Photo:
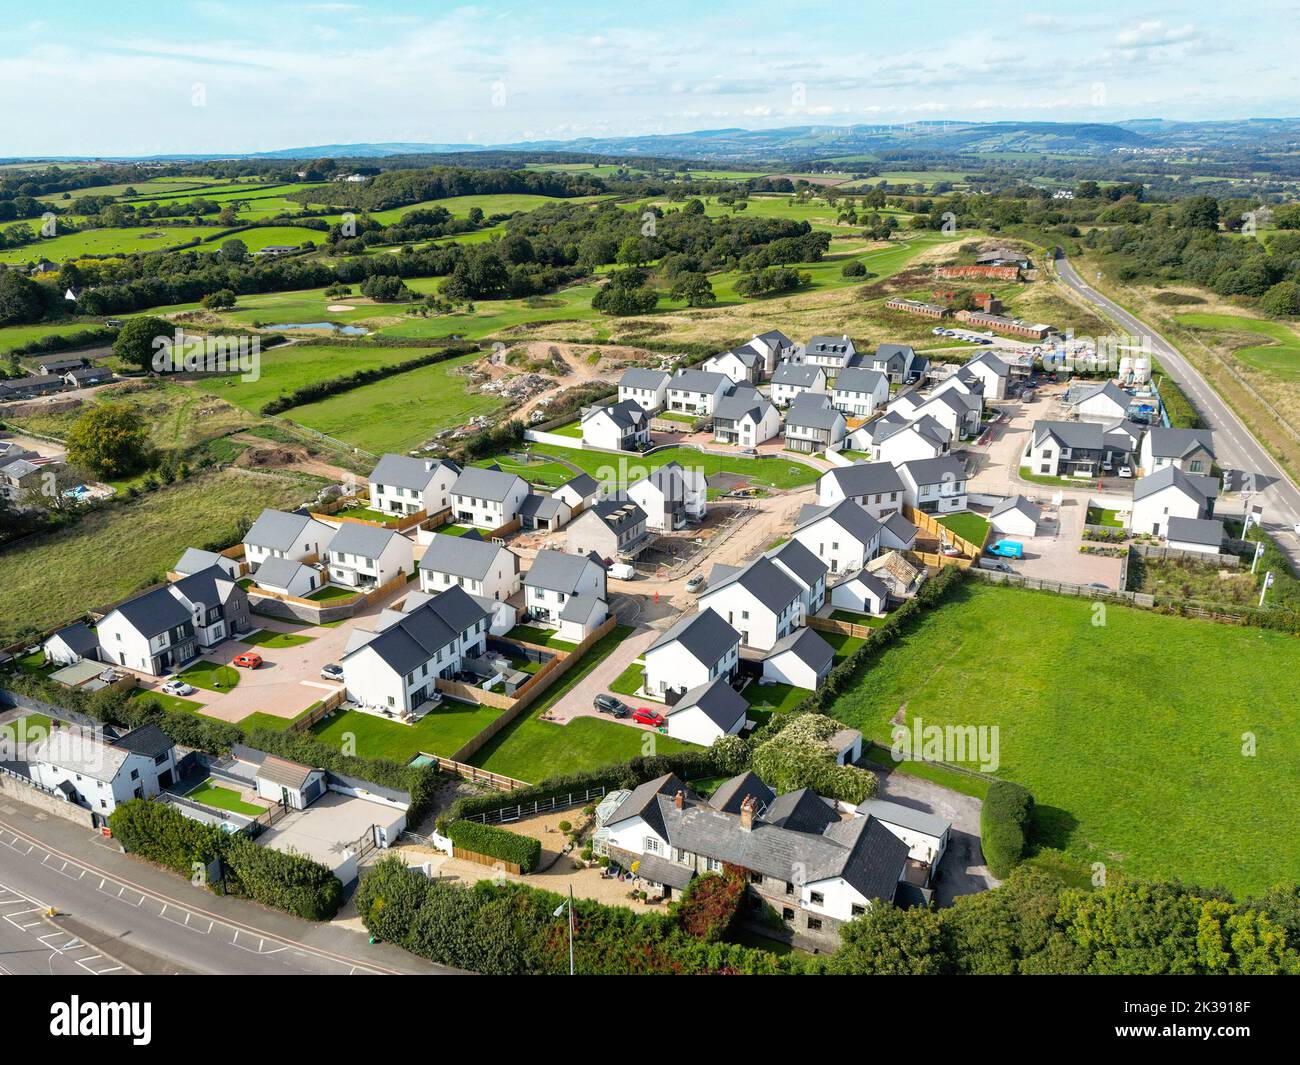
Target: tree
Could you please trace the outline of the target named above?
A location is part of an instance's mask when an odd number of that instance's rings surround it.
[[[680,276],[671,289],[671,298],[683,300],[691,307],[701,307],[710,306],[716,303],[716,295],[708,278],[701,273],[687,273]]]
[[[209,309],[226,309],[234,307],[236,303],[236,295],[231,289],[223,289],[205,296],[201,300],[202,306]]]
[[[841,275],[844,277],[864,277],[868,272],[864,264],[858,260],[850,260],[843,265],[841,269]]]
[[[113,342],[113,352],[126,366],[149,373],[153,368],[154,355],[160,346],[155,341],[159,338],[168,338],[174,334],[174,326],[164,319],[152,316],[130,319],[122,328]]]
[[[219,254],[222,261],[228,263],[245,263],[249,258],[248,248],[244,241],[237,238],[231,238],[221,242]]]
[[[44,315],[44,302],[41,286],[11,268],[0,272],[0,326],[14,324],[25,324],[38,321]]]
[[[86,467],[101,477],[118,478],[131,474],[146,465],[148,430],[138,412],[122,403],[101,403],[89,407],[72,426],[67,436],[67,455],[72,462]]]
[[[1261,298],[1260,305],[1262,311],[1270,317],[1288,317],[1300,314],[1300,285],[1291,281],[1282,281],[1270,287]]]
[[[1214,197],[1206,195],[1188,197],[1179,204],[1175,216],[1177,225],[1181,228],[1205,229],[1217,231],[1220,214],[1218,202]]]
[[[836,975],[942,975],[946,970],[946,961],[942,947],[942,919],[938,912],[919,907],[904,910],[885,903],[879,903],[840,929],[840,946],[827,960],[827,972]]]

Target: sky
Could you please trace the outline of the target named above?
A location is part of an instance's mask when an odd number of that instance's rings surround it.
[[[954,120],[1113,121],[1156,117],[1185,120],[1300,116],[1300,23],[1290,2],[1252,0],[1248,19],[1236,5],[1200,0],[1166,4],[1119,0],[1029,5],[995,0],[817,3],[806,0],[711,0],[483,2],[471,6],[427,0],[378,0],[356,3],[219,0],[58,0],[43,5],[0,0],[0,157],[246,152],[357,142],[484,144],[683,132],[689,130]]]

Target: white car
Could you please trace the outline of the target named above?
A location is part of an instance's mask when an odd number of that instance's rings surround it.
[[[1133,474],[1132,467],[1125,465],[1119,468],[1118,475],[1122,478],[1132,478]]]
[[[165,682],[161,687],[161,691],[165,694],[173,696],[187,696],[193,694],[196,689],[192,686],[176,677],[173,677]]]

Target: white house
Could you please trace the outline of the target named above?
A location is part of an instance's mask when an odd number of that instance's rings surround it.
[[[192,548],[187,548],[173,568],[173,572],[181,576],[188,576],[210,568],[215,565],[222,569],[233,578],[238,578],[242,575],[240,561],[236,558],[231,558],[216,552]]]
[[[246,534],[243,541],[246,562],[254,569],[268,558],[284,558],[300,562],[310,562],[322,558],[327,544],[335,532],[332,527],[303,513],[289,513],[265,508]]]
[[[1129,396],[1111,380],[1103,383],[1071,386],[1064,402],[1080,420],[1110,422],[1125,418],[1131,401]]]
[[[874,353],[861,359],[860,364],[886,375],[891,383],[899,385],[919,380],[924,376],[928,368],[928,360],[922,356],[918,356],[911,346],[893,343],[879,345]]]
[[[172,593],[168,585],[145,593],[114,608],[99,621],[96,631],[99,643],[99,657],[103,661],[156,676],[167,675],[177,670],[197,655],[199,646],[195,633],[191,610]]]
[[[699,607],[713,610],[739,633],[742,645],[760,650],[768,650],[778,641],[803,624],[803,588],[768,557],[761,556],[742,568],[715,565],[710,574],[708,588],[698,596]]]
[[[383,456],[368,477],[370,508],[381,512],[404,515],[423,511],[434,515],[450,506],[452,486],[461,473],[460,467],[444,460],[424,459],[388,453]]]
[[[334,584],[360,589],[381,586],[398,577],[414,571],[413,542],[395,530],[354,522],[345,522],[330,540],[327,551],[329,577]]]
[[[848,498],[859,504],[878,520],[883,520],[891,513],[901,510],[904,500],[904,483],[899,474],[891,464],[883,462],[859,463],[826,471],[817,481],[818,505],[829,506]]]
[[[262,756],[256,767],[254,781],[256,794],[261,798],[293,810],[304,810],[328,790],[325,770],[300,764],[269,754],[259,752]],[[253,750],[241,746],[241,754]]]
[[[853,363],[857,353],[854,343],[846,334],[838,337],[818,335],[810,338],[799,357],[804,364],[820,367],[826,371],[828,376],[832,377]]]
[[[118,738],[112,738],[101,731],[76,726],[49,730],[49,735],[32,743],[27,752],[31,780],[43,786],[58,791],[70,802],[93,811],[101,822],[121,803],[134,799],[154,798],[175,781],[176,768],[173,742],[154,724],[139,727]]]
[[[907,551],[912,549],[920,530],[904,517],[901,512],[895,512],[883,518],[881,533],[881,551]]]
[[[403,716],[419,709],[436,690],[437,677],[450,678],[460,671],[465,657],[481,657],[485,652],[491,614],[462,588],[450,587],[408,613],[383,612],[374,631],[355,629],[341,661],[347,697],[363,706],[386,709]]]
[[[829,396],[805,392],[793,402],[788,409],[785,420],[785,433],[786,447],[792,451],[810,453],[824,451],[844,440],[847,430],[847,424],[844,414],[833,406]]]
[[[271,558],[262,563],[253,579],[259,589],[295,597],[306,597],[321,587],[324,582],[321,577],[321,572],[318,568],[287,559]]]
[[[1007,388],[1010,378],[1010,366],[991,351],[985,351],[977,355],[967,362],[964,368],[979,378],[983,385],[983,396],[989,400],[1001,400],[1006,398]]]
[[[1029,537],[1036,535],[1038,525],[1042,518],[1041,508],[1021,495],[1015,495],[1003,500],[992,508],[989,515],[989,522],[993,529],[1002,534]]]
[[[763,355],[756,349],[746,346],[716,354],[705,360],[701,368],[707,372],[722,374],[734,383],[747,383],[756,384],[763,379],[764,361]]]
[[[247,594],[224,569],[214,566],[198,573],[180,578],[167,587],[171,595],[190,611],[195,637],[201,648],[209,648],[250,628],[250,609]]]
[[[793,341],[780,330],[771,330],[755,335],[746,346],[758,351],[763,357],[763,373],[769,377],[778,364],[792,356],[796,346]]]
[[[911,416],[914,420],[928,415],[932,417],[949,432],[953,440],[977,434],[980,426],[983,406],[982,400],[977,393],[965,393],[954,387],[932,395],[912,411]]]
[[[642,449],[650,443],[649,417],[636,400],[625,400],[609,406],[595,405],[584,411],[581,418],[582,441],[585,445],[612,450],[636,451]]]
[[[580,473],[551,492],[551,496],[562,502],[569,507],[571,516],[592,505],[599,499],[601,492],[599,483],[587,473]]]
[[[1185,473],[1196,475],[1206,475],[1211,472],[1215,458],[1211,431],[1206,429],[1183,429],[1154,426],[1147,430],[1141,440],[1139,464],[1143,474],[1150,474],[1167,465],[1176,466]]]
[[[869,417],[889,401],[889,379],[882,373],[862,366],[851,366],[840,372],[835,380],[831,395],[834,406],[847,416],[858,418]]]
[[[601,500],[586,510],[569,525],[566,540],[569,553],[612,561],[616,559],[635,559],[651,540],[647,522],[647,512],[625,495]]]
[[[644,691],[650,697],[675,703],[680,695],[700,687],[719,677],[730,679],[738,669],[740,634],[712,609],[702,608],[699,612],[685,615],[659,637],[645,652]]]
[[[906,502],[916,509],[929,513],[949,513],[967,509],[967,477],[965,463],[951,454],[939,458],[911,461],[899,467],[899,473],[904,483]]]
[[[772,402],[748,386],[738,386],[735,390],[717,402],[713,416],[713,431],[715,441],[751,448],[777,436],[781,426],[780,414]]]
[[[886,612],[889,599],[889,588],[883,581],[866,570],[862,570],[835,584],[830,591],[830,601],[833,607],[858,613],[880,616]]]
[[[99,659],[99,644],[96,632],[83,622],[78,622],[55,633],[46,639],[42,646],[46,662],[62,666],[71,665],[86,659],[93,661]]]
[[[733,382],[722,374],[690,369],[683,369],[667,383],[667,410],[692,414],[699,416],[711,415],[717,403],[727,392]]]
[[[590,557],[553,550],[541,550],[537,555],[523,580],[526,610],[534,620],[558,625],[567,606],[574,598],[584,598],[588,603],[594,600],[607,601],[606,570]]]
[[[1208,519],[1196,519],[1172,516],[1168,520],[1166,537],[1168,546],[1175,549],[1212,555],[1220,555],[1222,543],[1227,536],[1223,521]]]
[[[825,603],[826,582],[829,566],[797,539],[791,539],[764,554],[800,586],[804,617],[816,614]]]
[[[618,398],[620,402],[631,400],[637,402],[648,414],[663,409],[666,401],[667,389],[671,376],[668,372],[634,367],[626,370],[618,382]]]
[[[780,364],[773,373],[771,380],[771,399],[779,407],[787,407],[801,394],[806,392],[827,393],[827,373],[821,366],[813,364],[802,364],[788,361]]]
[[[762,660],[762,676],[764,680],[815,691],[830,673],[834,660],[834,651],[824,638],[812,629],[804,628],[795,631],[775,643]]]
[[[890,413],[863,427],[856,432],[861,435],[850,446],[855,450],[867,450],[874,462],[886,462],[894,466],[918,459],[936,458],[948,451],[952,438],[951,433],[932,417],[926,415],[910,420],[903,416]]]
[[[909,859],[924,866],[924,881],[927,886],[932,883],[934,872],[939,866],[951,838],[951,823],[936,815],[911,807],[880,799],[868,799],[856,808],[857,815],[874,818],[907,846]]]
[[[707,484],[703,469],[697,467],[685,468],[675,461],[658,467],[645,477],[627,486],[626,495],[646,513],[646,528],[659,532],[667,532],[684,528],[689,521],[702,521],[707,513]]]
[[[882,526],[865,508],[851,500],[844,500],[824,507],[813,504],[804,505],[799,514],[791,538],[805,547],[827,566],[831,575],[848,574],[860,569],[879,552]]]
[[[709,746],[722,736],[738,734],[746,725],[749,703],[734,690],[726,677],[720,676],[705,684],[686,692],[667,712],[667,732],[670,737],[703,746]]]
[[[451,491],[454,520],[481,528],[494,530],[506,525],[518,517],[524,500],[530,491],[528,483],[516,474],[503,471],[496,467],[466,467],[454,483]]]
[[[1190,519],[1208,519],[1213,517],[1213,510],[1218,491],[1217,483],[1213,478],[1185,474],[1175,466],[1165,466],[1154,473],[1139,479],[1134,487],[1130,526],[1133,533],[1150,533],[1167,538],[1169,519],[1175,517]]]
[[[572,519],[572,510],[568,503],[554,494],[531,493],[524,498],[519,513],[522,528],[526,530],[556,531],[566,525]]]
[[[1094,422],[1054,421],[1040,420],[1033,424],[1023,464],[1035,475],[1092,477],[1100,475],[1103,463],[1113,454],[1102,425]]]
[[[435,533],[419,563],[420,589],[427,593],[436,593],[454,585],[461,587],[471,594],[496,601],[504,601],[519,591],[521,586],[519,557],[502,544]]]

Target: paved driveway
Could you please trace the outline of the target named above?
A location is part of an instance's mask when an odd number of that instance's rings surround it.
[[[645,627],[635,632],[620,644],[547,712],[547,719],[564,725],[578,716],[601,716],[603,720],[613,721],[638,729],[645,728],[628,719],[616,719],[597,714],[592,702],[597,694],[611,694],[610,686],[626,668],[632,664],[661,633],[660,629]],[[631,697],[615,696],[627,702]]]
[[[1023,543],[1025,555],[1021,560],[1008,560],[1016,573],[1036,578],[1069,582],[1084,585],[1099,583],[1118,591],[1122,559],[1081,552],[1083,526],[1086,518],[1086,496],[1066,496],[1060,507],[1051,509],[1058,519],[1055,525],[1040,525],[1040,534],[1032,538],[1010,537]],[[1040,490],[1050,497],[1050,490]]]

